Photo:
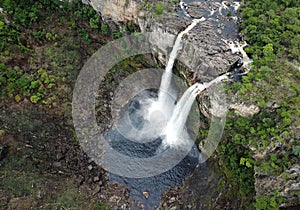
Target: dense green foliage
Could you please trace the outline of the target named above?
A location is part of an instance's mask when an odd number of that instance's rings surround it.
[[[229,114],[225,131],[225,139],[218,148],[218,152],[222,155],[224,166],[228,171],[229,178],[237,182],[242,196],[246,198],[250,195],[254,196],[254,170],[259,174],[266,176],[278,176],[293,165],[299,163],[299,150],[300,140],[296,136],[295,131],[300,124],[300,102],[300,75],[299,71],[300,51],[300,2],[297,0],[268,0],[264,1],[256,0],[244,0],[242,7],[242,26],[241,31],[245,40],[250,45],[245,49],[253,60],[253,64],[251,72],[243,78],[243,82],[234,84],[234,89],[239,91],[241,99],[245,101],[253,101],[257,103],[261,109],[260,113],[251,118],[237,117],[232,113]],[[254,205],[248,200],[248,208],[265,209],[278,209],[280,204],[285,201],[276,190],[268,196],[256,196]],[[276,145],[280,145],[282,152],[278,153],[274,151],[270,152],[270,148],[276,148]],[[255,159],[253,158],[255,154],[257,155]]]
[[[45,153],[59,154],[56,149],[61,147],[63,140],[67,141],[68,152],[73,151],[73,157],[83,155],[75,152],[74,148],[78,147],[74,141],[75,137],[72,128],[71,111],[72,89],[78,74],[85,60],[102,45],[112,38],[102,35],[101,30],[107,35],[111,33],[106,25],[102,23],[98,14],[89,5],[85,5],[79,0],[66,1],[54,0],[0,0],[0,105],[1,109],[0,122],[0,146],[8,144],[9,152],[1,162],[0,177],[0,209],[36,209],[40,208],[59,209],[107,209],[104,204],[84,193],[78,191],[78,186],[74,181],[71,174],[77,174],[79,170],[68,172],[63,171],[71,169],[66,166],[60,169],[64,175],[57,177],[52,171],[51,166],[54,159]],[[14,197],[20,202],[20,206],[10,204]],[[70,167],[81,165],[77,162]],[[17,139],[5,134],[13,134]]]
[[[99,37],[98,32],[100,28],[103,33],[108,34],[108,30],[107,26],[101,23],[99,15],[90,6],[82,4],[80,0],[70,2],[57,0],[42,0],[38,1],[34,0],[23,1],[19,0],[0,0],[0,7],[4,9],[0,16],[0,58],[1,62],[0,69],[0,96],[3,101],[12,98],[17,102],[21,102],[25,99],[34,103],[41,103],[51,106],[57,99],[59,94],[63,99],[66,87],[61,85],[66,82],[73,83],[77,73],[80,68],[79,64],[82,59],[81,44],[89,45],[93,42],[91,36]]]
[[[18,44],[19,47],[25,50],[30,50],[30,44],[28,38],[33,35],[37,40],[38,38],[45,39],[51,39],[51,35],[46,36],[46,32],[41,28],[37,28],[38,24],[45,20],[50,20],[57,15],[66,16],[69,20],[71,26],[75,27],[78,20],[88,20],[92,28],[100,28],[100,21],[98,15],[91,7],[82,5],[81,1],[76,0],[71,3],[68,3],[64,1],[56,0],[51,1],[49,0],[39,0],[41,1],[31,0],[26,1],[18,0],[1,0],[0,3],[5,12],[0,14],[0,35],[1,39],[0,46],[1,51],[8,47],[7,45],[14,44]],[[65,20],[62,19],[56,21],[61,22]],[[31,29],[34,32],[31,34]],[[41,29],[38,32],[37,29]]]
[[[49,89],[51,89],[55,86],[55,82],[56,78],[52,75],[48,75],[48,74],[44,69],[40,68],[37,72],[37,76],[28,75],[21,69],[17,66],[14,67],[14,69],[7,68],[4,64],[0,64],[0,73],[1,71],[0,80],[0,85],[5,86],[1,90],[1,95],[3,96],[7,95],[11,97],[14,96],[16,101],[19,102],[21,99],[21,95],[26,96],[30,96],[30,100],[33,104],[37,102],[44,98],[44,96],[49,94]],[[45,104],[48,102],[44,99],[43,102]]]
[[[26,1],[18,0],[0,0],[0,7],[3,11],[0,15],[0,98],[5,101],[9,99],[15,99],[16,102],[21,103],[24,99],[38,104],[42,103],[50,106],[58,101],[59,97],[64,100],[66,93],[66,83],[74,83],[76,79],[76,75],[81,67],[82,60],[89,56],[103,44],[103,40],[117,39],[121,37],[122,33],[118,31],[112,31],[107,24],[103,23],[100,16],[94,10],[91,6],[83,4],[81,0],[66,1],[54,0],[30,0]],[[124,31],[129,33],[137,30],[136,26],[129,22],[124,25]],[[92,49],[86,53],[85,49]]]
[[[253,0],[250,1],[246,0],[244,2],[245,6],[242,12],[243,21],[242,24],[242,32],[245,36],[245,39],[251,46],[246,50],[252,55],[254,59],[261,59],[263,56],[265,61],[274,61],[278,57],[287,57],[291,59],[296,59],[300,60],[300,19],[299,20],[300,13],[299,0],[265,0],[267,1]],[[265,64],[262,61],[261,64]]]

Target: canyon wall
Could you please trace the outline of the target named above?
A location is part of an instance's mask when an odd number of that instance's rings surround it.
[[[208,81],[226,71],[230,64],[234,63],[238,59],[237,55],[231,53],[230,48],[221,40],[224,39],[234,41],[238,40],[238,24],[236,14],[231,10],[232,16],[228,17],[226,13],[230,11],[225,9],[219,11],[218,4],[208,1],[202,4],[197,3],[189,4],[187,11],[193,15],[193,18],[207,17],[207,20],[197,25],[185,38],[184,45],[178,60],[182,62],[190,71],[193,75],[193,78],[202,81]],[[145,1],[131,0],[91,0],[90,4],[101,14],[105,21],[117,24],[132,22],[138,25],[142,32],[152,32],[152,36],[150,40],[159,56],[160,61],[165,62],[166,58],[172,47],[177,34],[191,23],[191,19],[183,14],[180,8],[179,4],[175,4],[171,1],[165,1],[163,7],[164,7],[163,14],[157,14],[155,4],[150,2],[142,3]],[[214,16],[209,17],[214,8]]]
[[[105,22],[114,24],[118,26],[128,22],[138,25],[142,32],[152,32],[152,37],[150,37],[150,41],[157,56],[162,63],[167,62],[167,57],[172,48],[176,35],[188,25],[193,18],[197,18],[206,17],[205,21],[199,24],[184,37],[184,45],[178,58],[180,65],[183,65],[185,70],[183,73],[190,83],[197,81],[206,82],[227,71],[229,66],[239,59],[239,55],[235,54],[223,40],[230,42],[238,41],[240,37],[239,34],[239,20],[237,12],[237,3],[231,0],[225,2],[208,0],[201,2],[194,2],[184,6],[182,10],[179,3],[169,0],[164,1],[162,13],[155,5],[155,1],[129,0],[90,0],[90,4],[94,9],[100,13]],[[255,188],[257,196],[270,196],[276,189],[280,196],[284,198],[282,206],[286,206],[293,205],[297,200],[295,192],[300,190],[299,180],[300,174],[299,165],[293,165],[281,174],[273,176],[265,174],[261,174],[259,168],[255,168]],[[229,108],[235,109],[237,113],[243,116],[250,116],[259,112],[258,107],[253,104],[245,104],[236,100],[237,103],[229,105]],[[284,146],[276,145],[266,149],[264,153],[253,150],[255,160],[263,161],[266,152],[283,152]],[[283,177],[289,177],[288,181],[284,181]],[[186,12],[192,17],[187,17]]]

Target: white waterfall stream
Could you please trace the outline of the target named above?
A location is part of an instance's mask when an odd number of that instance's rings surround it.
[[[171,92],[170,87],[171,82],[172,78],[172,70],[174,63],[179,51],[182,47],[182,36],[187,33],[198,23],[205,20],[205,18],[201,19],[196,19],[183,31],[179,34],[176,40],[169,58],[166,69],[162,77],[161,81],[161,85],[159,91],[158,100],[155,105],[150,108],[150,115],[155,110],[160,110],[160,113],[172,113],[167,115],[166,119],[168,120],[162,134],[164,136],[163,145],[164,147],[169,146],[176,146],[185,145],[187,140],[183,137],[186,136],[185,127],[186,122],[193,103],[197,95],[201,93],[201,92],[215,84],[217,84],[227,80],[231,80],[233,75],[237,73],[231,72],[225,73],[217,77],[210,82],[201,84],[197,83],[188,88],[184,93],[176,105],[174,105],[175,101],[168,93]],[[252,61],[249,58],[243,48],[247,45],[245,44],[241,46],[239,43],[230,43],[223,40],[227,44],[228,44],[232,51],[232,53],[241,53],[242,57],[242,61],[246,70],[246,71],[239,74],[242,75],[247,74],[250,69],[249,65],[250,65]],[[170,111],[163,111],[167,109],[166,108]]]
[[[170,86],[172,78],[172,70],[174,65],[175,59],[176,59],[178,54],[182,47],[182,37],[195,27],[198,23],[207,20],[204,18],[200,18],[202,19],[194,19],[190,25],[183,31],[179,33],[177,37],[172,50],[169,57],[166,68],[161,80],[161,83],[159,91],[158,98],[157,106],[160,108],[165,106],[169,104],[171,99],[170,100],[170,95],[168,94],[170,91]],[[174,102],[173,100],[171,103]]]

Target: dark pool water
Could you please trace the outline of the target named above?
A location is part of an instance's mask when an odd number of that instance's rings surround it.
[[[130,190],[130,198],[140,202],[144,205],[145,209],[153,209],[157,208],[160,202],[160,198],[163,192],[172,187],[180,186],[186,178],[188,176],[195,170],[198,164],[200,154],[198,149],[195,145],[186,157],[177,165],[171,169],[166,172],[156,176],[144,178],[129,178],[118,176],[119,175],[109,174],[110,180],[118,183],[123,184]],[[147,199],[143,194],[143,192],[149,192],[149,196]],[[132,209],[140,209],[136,205],[136,207]]]
[[[201,155],[197,147],[195,145],[185,154],[187,154],[179,163],[170,169],[158,175],[142,178],[130,178],[110,173],[109,176],[110,180],[125,185],[130,191],[130,198],[143,204],[145,209],[154,209],[159,206],[161,194],[171,187],[180,186],[186,178],[188,176],[193,172],[198,165]],[[155,138],[151,141],[143,142],[141,143],[135,140],[129,139],[120,133],[118,129],[114,127],[107,135],[106,138],[112,148],[120,153],[129,157],[138,158],[147,158],[152,157],[169,148],[162,149],[162,137]],[[131,100],[123,109],[121,115],[128,114],[131,122],[137,131],[142,131],[143,127],[147,123],[143,116],[140,115],[142,106],[140,106],[138,97]],[[148,192],[149,197],[144,195],[143,192]],[[133,206],[132,209],[138,209],[141,207]],[[145,95],[151,96],[151,95],[152,94],[145,93]],[[152,96],[156,96],[153,93]]]

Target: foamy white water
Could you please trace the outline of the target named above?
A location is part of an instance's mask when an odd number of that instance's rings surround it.
[[[186,140],[184,137],[184,130],[186,121],[193,103],[199,91],[198,86],[199,84],[196,83],[187,89],[176,105],[172,115],[170,119],[167,124],[166,128],[164,129],[163,134],[165,137],[163,141],[163,145],[174,146],[172,147],[177,146],[184,145]]]
[[[204,18],[196,19],[183,31],[179,33],[176,39],[172,50],[169,57],[165,71],[162,76],[160,87],[158,95],[158,100],[152,104],[149,110],[149,117],[150,123],[155,127],[156,122],[154,120],[150,120],[158,117],[163,119],[163,122],[167,122],[166,126],[162,128],[162,132],[161,136],[165,136],[162,143],[163,148],[170,147],[177,147],[191,144],[191,140],[188,135],[185,125],[192,106],[196,96],[211,86],[222,82],[226,80],[230,80],[233,74],[232,72],[221,75],[210,82],[201,84],[197,83],[188,88],[184,93],[175,106],[175,98],[169,94],[171,92],[172,71],[176,57],[177,57],[179,52],[182,48],[182,37],[195,27],[198,23],[207,20]],[[242,46],[238,43],[230,42],[226,40],[222,40],[228,44],[233,53],[241,53],[244,66],[248,69],[250,63],[252,62],[247,55]],[[219,8],[219,12],[228,8],[223,1]],[[155,114],[154,118],[151,117],[154,113],[158,113],[159,117]],[[180,6],[184,6],[182,0]]]
[[[186,4],[181,0],[179,4],[181,9],[183,12],[185,16],[190,17],[191,17],[186,10]]]
[[[172,78],[172,71],[176,57],[177,57],[179,52],[182,48],[182,37],[195,27],[199,22],[205,21],[205,17],[200,19],[194,19],[190,25],[183,31],[179,33],[177,37],[169,57],[165,71],[162,76],[160,87],[159,91],[157,104],[155,106],[162,110],[166,108],[163,107],[169,107],[175,102],[173,98],[170,95],[170,86]]]
[[[245,43],[241,45],[240,43],[236,42],[228,41],[224,39],[221,40],[228,45],[231,50],[232,54],[239,53],[241,53],[242,57],[243,66],[248,70],[248,71],[243,74],[247,74],[250,69],[250,66],[253,61],[249,58],[247,54],[244,50],[243,48],[247,46],[247,45],[246,41]]]
[[[208,88],[215,84],[217,84],[230,79],[230,74],[224,74],[207,83],[202,83],[204,84],[197,83],[188,88],[178,102],[175,107],[172,115],[166,127],[163,132],[164,136],[163,144],[166,146],[176,147],[184,145],[189,142],[185,142],[189,140],[183,137],[186,136],[185,125],[192,106],[196,96]]]

